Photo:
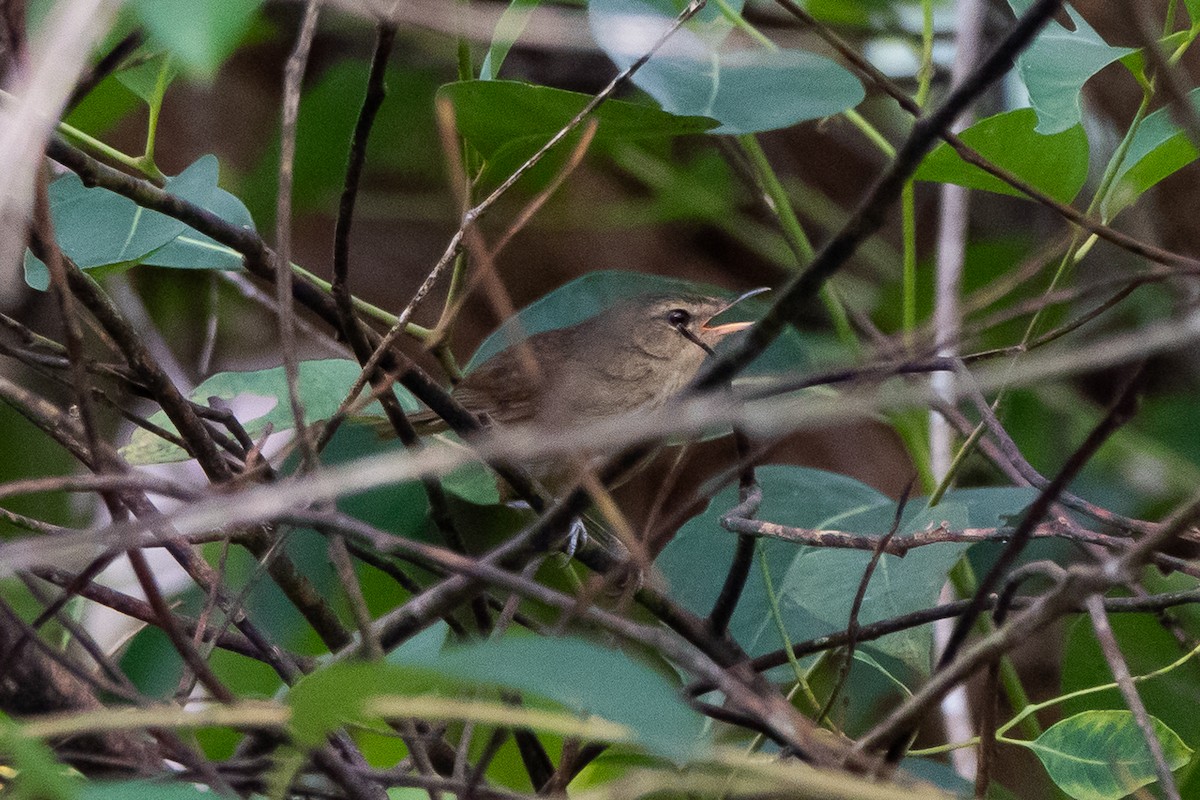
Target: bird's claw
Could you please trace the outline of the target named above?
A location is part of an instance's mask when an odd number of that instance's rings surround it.
[[[581,518],[575,517],[571,522],[564,545],[564,551],[567,559],[571,559],[579,548],[586,545],[588,538],[588,532]]]

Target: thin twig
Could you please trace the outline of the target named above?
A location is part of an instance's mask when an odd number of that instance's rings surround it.
[[[1144,704],[1133,681],[1126,661],[1111,627],[1101,597],[1093,594],[1085,601],[1093,628],[1101,649],[1128,708],[1142,734],[1154,764],[1159,785],[1167,800],[1180,800],[1180,792],[1166,758],[1160,741]]]

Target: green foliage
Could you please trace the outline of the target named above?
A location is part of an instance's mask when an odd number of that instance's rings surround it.
[[[1061,202],[1070,203],[1082,188],[1087,177],[1089,148],[1086,135],[1079,124],[1052,135],[1043,135],[1036,132],[1037,113],[1031,109],[1018,109],[981,120],[961,134],[961,139],[988,160]],[[918,180],[948,183],[1015,196],[1024,196],[1021,192],[981,169],[962,160],[954,149],[943,141],[928,155],[914,176]]]
[[[502,64],[510,49],[525,27],[533,11],[540,4],[540,0],[513,0],[497,22],[492,42],[481,65],[479,76],[482,80],[493,80],[498,77]]]
[[[844,629],[849,620],[850,608],[871,554],[861,550],[801,546],[765,537],[756,545],[765,552],[792,642],[806,640]],[[844,476],[800,467],[766,466],[756,471],[765,498],[756,518],[788,526],[882,536],[891,528],[896,503],[867,486]],[[706,511],[688,522],[664,550],[657,562],[678,600],[698,614],[707,614],[716,600],[721,584],[703,576],[724,572],[734,550],[736,538],[720,526],[719,518],[736,505],[736,486],[716,494]],[[967,547],[948,543],[914,549],[903,558],[882,555],[865,596],[858,620],[865,624],[933,605],[949,571]],[[923,511],[914,499],[897,534],[901,537],[947,520],[953,529],[1003,524],[1032,500],[1031,492],[1019,490],[972,490],[950,493],[939,506]],[[736,640],[753,656],[783,647],[771,620],[770,604],[762,574],[754,571],[729,627]],[[930,635],[927,627],[919,627],[864,645],[890,655],[920,674],[930,668]]]
[[[257,415],[241,421],[250,439],[258,439],[270,426],[274,433],[294,428],[294,416],[291,408],[284,367],[277,367],[264,370],[218,373],[197,386],[190,398],[204,405],[211,396],[230,402],[257,403]],[[357,362],[341,359],[300,362],[298,381],[301,401],[305,409],[305,424],[312,424],[330,419],[362,371]],[[133,463],[143,464],[185,460],[188,456],[183,450],[143,429],[137,429],[128,445],[121,449],[122,455]],[[415,411],[420,405],[404,388],[396,387],[395,392],[402,406],[409,411]],[[151,422],[174,432],[174,428],[164,412],[158,411],[150,418]],[[376,401],[363,410],[366,415],[383,416],[382,408]]]
[[[68,772],[67,768],[57,761],[49,747],[43,742],[26,737],[21,730],[6,714],[0,713],[0,759],[19,773],[10,788],[6,787],[4,796],[13,800],[77,800],[81,795],[81,782]]]
[[[234,50],[256,16],[263,0],[130,0],[132,8],[155,42],[172,52],[191,74],[202,80],[211,80],[220,66]]]
[[[211,800],[213,793],[204,787],[183,783],[173,783],[142,781],[113,781],[111,782],[95,782],[85,785],[79,795],[80,800]]]
[[[296,151],[294,164],[293,207],[297,214],[334,208],[343,187],[354,123],[364,96],[368,65],[359,60],[341,60],[316,75],[303,92],[298,113]],[[384,73],[389,98],[380,109],[368,143],[366,161],[368,179],[378,176],[399,178],[417,188],[444,187],[442,162],[436,143],[438,135],[434,118],[434,93],[443,80],[436,71],[420,64],[405,69],[391,68]],[[274,219],[279,164],[279,134],[276,128],[259,160],[240,185],[241,197],[257,220]],[[429,146],[412,146],[416,141]]]
[[[1039,758],[1058,787],[1077,800],[1116,800],[1156,781],[1153,761],[1141,732],[1129,711],[1097,711],[1077,714],[1054,725],[1035,741],[1027,744]],[[1157,718],[1150,719],[1162,747],[1167,763],[1174,770],[1187,763],[1193,751],[1168,727]]]
[[[712,132],[724,134],[750,133],[787,127],[798,122],[832,115],[856,106],[864,97],[863,87],[853,75],[831,60],[804,51],[774,49],[730,51],[721,47],[734,25],[713,6],[704,9],[633,75],[633,81],[671,113],[712,117],[722,124]],[[592,35],[620,69],[628,68],[664,33],[683,6],[670,0],[592,0],[587,8]],[[733,5],[733,14],[741,10],[739,3]]]
[[[1113,189],[1103,202],[1102,210],[1106,219],[1111,219],[1135,202],[1145,192],[1161,181],[1194,161],[1198,155],[1188,136],[1171,118],[1171,109],[1162,108],[1146,117],[1136,131],[1128,150],[1115,175]],[[1200,111],[1200,89],[1193,89],[1188,97],[1192,107]]]
[[[171,217],[143,208],[127,198],[101,187],[85,187],[77,176],[71,172],[55,181],[49,191],[52,217],[59,246],[81,269],[126,268],[142,263],[181,269],[240,269],[242,261],[240,255]],[[213,155],[200,158],[177,176],[167,179],[166,190],[174,195],[211,211],[231,223],[253,229],[253,221],[245,207],[238,199],[218,186],[218,161]],[[45,264],[28,252],[25,259],[26,282],[35,289],[45,290],[49,284],[49,275]]]
[[[1034,41],[1018,58],[1017,69],[1030,95],[1030,100],[1038,115],[1037,133],[1052,134],[1068,130],[1081,121],[1079,93],[1086,82],[1107,65],[1132,52],[1130,48],[1109,46],[1075,9],[1066,4],[1066,10],[1075,28],[1070,30],[1052,19]],[[1009,0],[1009,4],[1018,15],[1033,5],[1033,0]]]
[[[626,727],[639,747],[670,758],[685,758],[703,752],[702,719],[678,697],[674,687],[656,670],[644,666],[623,653],[577,639],[508,637],[498,640],[433,652],[398,651],[385,663],[347,663],[333,665],[306,677],[290,690],[287,698],[294,712],[293,734],[300,743],[313,747],[329,732],[349,722],[366,723],[373,715],[373,706],[390,697],[402,708],[402,698],[419,698],[434,694],[477,701],[475,710],[482,718],[494,704],[484,687],[518,689],[527,703],[541,697],[584,721],[592,716]]]
[[[479,179],[485,184],[500,183],[536,152],[588,103],[590,96],[574,92],[512,81],[489,80],[452,83],[440,88],[437,95],[453,104],[458,132],[483,158],[486,165]],[[706,131],[714,126],[713,120],[703,117],[681,117],[644,105],[610,99],[593,113],[598,124],[595,142],[600,147],[612,142],[675,136]],[[550,166],[559,168],[577,135],[557,147]],[[553,171],[543,168],[542,183]]]

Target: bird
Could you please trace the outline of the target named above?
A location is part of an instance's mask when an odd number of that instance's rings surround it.
[[[694,378],[721,340],[754,324],[748,321],[714,324],[714,319],[743,300],[769,290],[761,287],[732,299],[696,294],[647,294],[622,300],[578,324],[537,333],[499,352],[465,375],[450,394],[485,426],[533,425],[549,431],[662,408]],[[540,459],[522,465],[544,490],[557,494],[577,483],[583,468],[600,453],[578,452]],[[430,410],[408,416],[418,435],[444,432],[447,424]],[[588,536],[581,519],[573,521],[563,549],[569,559]],[[503,482],[497,482],[508,505],[525,506],[507,494]]]
[[[648,294],[625,299],[576,325],[540,332],[498,353],[464,376],[451,393],[455,400],[486,424],[503,425],[538,424],[556,428],[660,408],[693,379],[718,343],[730,335],[750,327],[753,322],[712,323],[715,318],[742,301],[768,290],[760,287],[732,299],[692,294]],[[430,410],[408,417],[420,435],[445,430],[446,424]]]

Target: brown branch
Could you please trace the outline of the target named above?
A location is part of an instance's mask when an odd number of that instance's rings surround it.
[[[1093,628],[1102,652],[1124,699],[1143,737],[1154,764],[1159,785],[1167,800],[1180,800],[1180,793],[1170,767],[1166,761],[1162,746],[1145,706],[1133,681],[1129,668],[1111,627],[1101,599],[1098,595],[1093,595],[1085,601]]]
[[[1082,228],[1123,249],[1160,264],[1196,269],[1200,264],[1199,260],[1167,251],[1118,231],[1091,218],[1069,205],[1059,202],[1010,172],[990,162],[948,129],[937,134],[965,161],[981,169]],[[788,13],[812,27],[816,33],[864,77],[894,99],[904,110],[920,120],[922,111],[915,101],[839,36],[813,17],[794,0],[774,0]]]

